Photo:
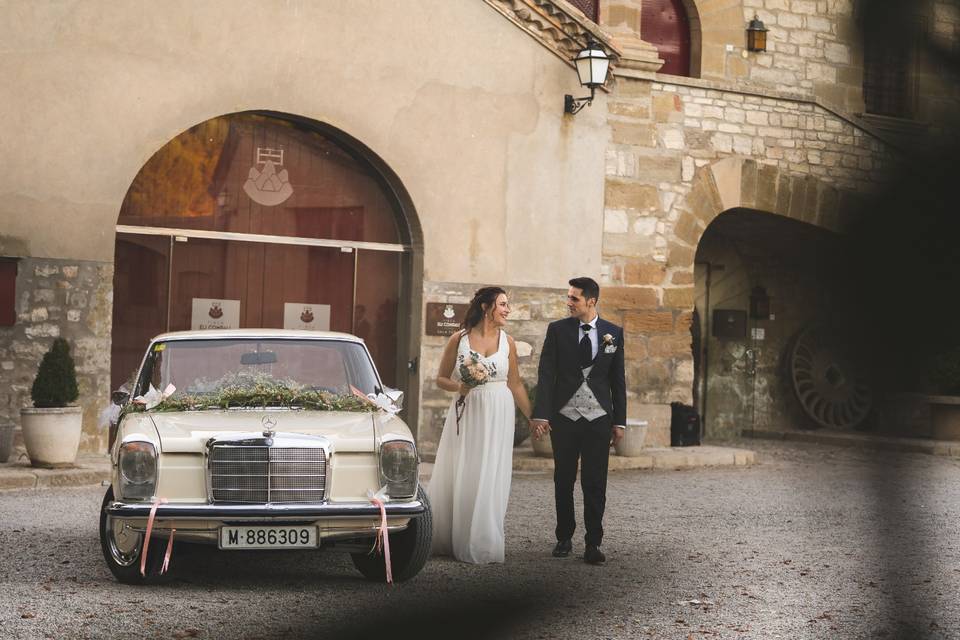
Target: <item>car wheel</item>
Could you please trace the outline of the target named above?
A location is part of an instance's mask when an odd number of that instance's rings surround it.
[[[432,539],[432,511],[426,494],[421,487],[418,491],[418,499],[423,503],[425,510],[420,516],[411,519],[406,530],[389,535],[392,575],[395,582],[403,582],[413,578],[420,572],[429,557]],[[381,553],[351,553],[354,566],[369,580],[381,582],[386,581],[385,563]]]
[[[113,490],[111,486],[106,492],[101,507],[99,529],[101,548],[108,567],[118,581],[125,584],[143,584],[157,582],[165,550],[165,543],[159,540],[152,540],[149,546],[145,577],[140,574],[140,563],[143,546],[143,534],[125,528],[121,522],[112,518],[107,514],[106,507],[114,498]]]

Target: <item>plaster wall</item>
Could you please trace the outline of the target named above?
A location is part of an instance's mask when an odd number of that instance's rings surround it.
[[[424,270],[428,278],[471,281],[511,280],[530,285],[551,284],[557,264],[574,263],[586,271],[600,269],[601,227],[581,224],[585,215],[599,216],[604,169],[592,159],[602,154],[607,135],[602,99],[575,119],[562,117],[562,94],[577,91],[575,72],[566,64],[481,2],[308,2],[215,0],[211,2],[9,2],[0,31],[4,54],[0,60],[6,91],[0,110],[7,125],[0,147],[6,157],[25,157],[27,161],[10,164],[0,180],[0,254],[112,262],[114,227],[122,198],[140,167],[155,151],[186,128],[220,114],[263,108],[303,116],[336,126],[367,145],[396,172],[409,193],[423,228]],[[532,236],[550,251],[524,251]]]
[[[5,79],[0,113],[5,123],[0,154],[24,160],[7,164],[0,180],[0,255],[24,258],[21,273],[32,273],[36,262],[58,266],[93,265],[88,294],[110,297],[116,220],[127,189],[145,162],[166,143],[191,126],[223,114],[252,110],[288,113],[334,126],[363,144],[398,177],[411,211],[416,270],[428,281],[508,284],[535,288],[563,286],[570,273],[599,273],[602,261],[603,155],[608,140],[604,93],[574,119],[562,114],[563,94],[581,91],[571,66],[482,1],[431,2],[232,0],[113,3],[105,0],[50,2],[15,0],[3,3],[5,18],[0,27],[0,73]],[[0,377],[9,388],[0,417],[12,418],[27,403],[33,360],[57,334],[99,341],[97,349],[76,348],[77,368],[94,374],[83,386],[85,450],[103,447],[95,414],[108,403],[110,309],[74,325],[64,313],[41,322],[43,335],[27,335],[47,308],[46,285],[32,276],[18,278],[17,327],[0,330]],[[423,282],[412,282],[412,299],[419,305]],[[421,366],[417,377],[428,384],[435,372]],[[420,328],[413,325],[413,356],[417,356]],[[419,395],[417,379],[409,387]]]

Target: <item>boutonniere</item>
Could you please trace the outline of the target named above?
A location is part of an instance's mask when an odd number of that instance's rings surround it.
[[[602,338],[602,342],[604,346],[604,353],[614,353],[617,348],[614,343],[614,337],[610,334],[604,334]]]

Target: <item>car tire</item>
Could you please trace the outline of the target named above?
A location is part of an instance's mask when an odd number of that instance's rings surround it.
[[[160,570],[166,548],[166,541],[154,539],[150,542],[145,570],[146,576],[140,574],[140,560],[143,547],[143,533],[121,541],[116,538],[112,520],[108,515],[106,509],[108,503],[114,500],[114,495],[112,485],[106,492],[101,506],[99,532],[101,548],[108,567],[116,579],[121,583],[134,585],[155,583],[161,581]],[[125,548],[130,550],[124,554]]]
[[[404,582],[416,576],[424,566],[430,554],[432,539],[432,510],[426,494],[423,489],[419,487],[417,496],[426,509],[420,516],[411,519],[407,529],[401,532],[390,534],[389,538],[391,555],[392,578],[396,582]],[[381,582],[386,581],[385,563],[381,553],[351,553],[354,565],[366,579]]]

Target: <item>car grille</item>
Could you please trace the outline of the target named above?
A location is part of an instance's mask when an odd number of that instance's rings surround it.
[[[214,445],[210,450],[208,465],[212,501],[219,503],[289,503],[322,502],[325,496],[326,482],[326,456],[323,448],[291,448],[256,446]]]

